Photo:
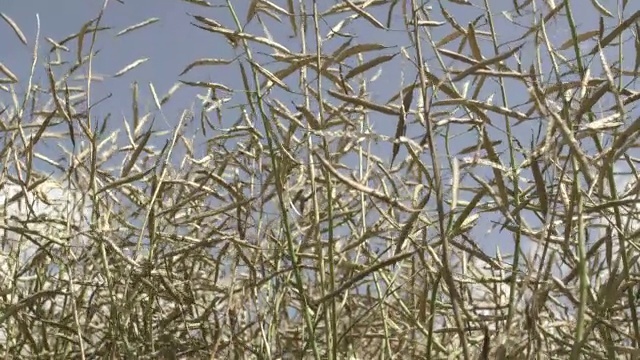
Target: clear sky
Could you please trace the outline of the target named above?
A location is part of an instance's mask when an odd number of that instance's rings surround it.
[[[93,63],[94,74],[104,76],[104,81],[93,83],[93,103],[109,94],[113,95],[95,107],[93,115],[100,119],[112,112],[106,131],[123,130],[122,121],[131,121],[131,83],[136,80],[140,86],[142,110],[155,111],[148,84],[152,83],[161,97],[179,80],[217,82],[234,89],[243,89],[238,66],[197,67],[182,76],[178,75],[188,64],[199,58],[233,59],[236,55],[221,36],[202,31],[189,24],[194,21],[187,13],[212,18],[230,28],[235,28],[228,11],[221,7],[207,8],[176,0],[124,0],[124,4],[111,0],[100,24],[111,29],[98,34],[95,48],[100,50]],[[51,47],[45,36],[58,41],[80,30],[84,22],[97,16],[104,1],[92,0],[20,1],[0,0],[0,10],[16,22],[27,38],[28,44],[24,46],[6,23],[0,21],[0,61],[21,79],[16,89],[21,96],[26,87],[36,31],[36,13],[40,16],[41,28],[39,60],[34,79],[36,83],[47,84],[43,65]],[[363,19],[357,19],[342,28],[342,32],[353,35],[358,43],[381,43],[390,47],[388,53],[396,53],[401,46],[409,47],[410,43],[402,23],[401,4],[396,7],[390,30],[379,30]],[[392,61],[384,66],[377,80],[371,83],[368,91],[376,101],[385,102],[415,78],[415,69],[399,55]],[[499,43],[517,39],[525,33],[535,15],[524,13],[522,17],[502,12],[513,8],[513,1],[489,1],[499,35]],[[202,90],[182,86],[163,109],[167,121],[159,113],[154,125],[159,129],[172,129],[183,110],[193,108],[198,112],[200,104],[195,95],[206,93]],[[597,29],[599,14],[588,0],[570,1],[579,32]],[[280,23],[262,15],[273,39],[300,53],[300,41],[294,37],[287,18]],[[483,13],[482,1],[472,0],[473,6],[464,6],[443,0],[444,7],[464,27]],[[507,253],[512,250],[512,240],[496,233],[484,234],[490,228],[490,219],[482,218],[476,232],[483,248],[489,250],[500,244]],[[547,29],[550,40],[557,46],[570,37],[566,19],[551,21]],[[238,91],[224,107],[223,127],[229,127],[238,119],[238,112],[234,105],[245,103],[247,99]],[[476,133],[453,127],[452,153],[475,143]],[[373,113],[369,119],[378,133],[393,136],[396,119]],[[533,133],[537,131],[538,123],[526,123],[514,129],[523,146],[528,147]],[[526,89],[519,85],[509,89],[509,106],[526,102]],[[115,36],[120,30],[150,18],[160,18],[158,22],[120,37]],[[484,100],[492,96],[494,105],[502,102],[496,83],[490,82],[478,99]],[[326,35],[345,15],[333,15],[321,20],[321,34]],[[522,51],[523,69],[527,69],[534,60],[535,48],[528,41]],[[504,118],[490,114],[495,127],[488,130],[495,139],[505,139],[498,129],[504,129]],[[149,60],[121,77],[111,77],[119,70],[142,57]],[[372,149],[381,158],[390,160],[391,144],[381,142]],[[233,5],[244,23],[250,0],[234,0]],[[633,66],[635,49],[631,40],[625,48],[625,69]],[[435,74],[442,74],[432,50],[425,46],[426,57]],[[424,133],[423,126],[414,123],[409,126],[408,135],[419,140]],[[347,39],[336,37],[323,43],[323,50],[332,51]],[[282,103],[300,102],[300,96],[275,91]],[[432,30],[435,41],[441,40],[452,29],[446,25]],[[382,22],[386,22],[388,6],[383,6],[370,12]],[[253,18],[245,32],[265,34],[257,20]],[[444,21],[437,2],[431,1],[433,21]],[[71,52],[63,55],[66,60],[75,59],[77,41],[66,43]],[[493,55],[491,42],[484,40],[480,44],[485,58]],[[267,56],[256,53],[256,57],[272,71],[280,68],[278,64],[266,62]],[[638,2],[630,0],[624,17],[640,9]],[[602,76],[597,58],[592,63],[592,76]],[[189,124],[186,134],[198,134],[198,121]],[[337,1],[319,1],[321,11],[333,6]],[[605,17],[605,29],[612,29],[618,20]],[[504,163],[508,161],[505,142],[499,147]],[[600,1],[615,15],[616,9],[611,1]],[[316,47],[311,28],[307,37],[309,47]],[[285,81],[294,89],[298,89],[294,75]],[[455,52],[459,40],[443,47]],[[201,135],[196,140],[202,155],[204,140]],[[11,97],[0,91],[0,101],[6,103]],[[537,6],[549,12],[544,1],[536,1]],[[223,0],[210,0],[213,6],[225,5]],[[585,41],[583,49],[591,49],[594,41]],[[477,172],[490,176],[487,168],[479,167]],[[286,9],[286,1],[273,0],[276,4]],[[366,73],[367,78],[374,77],[376,68]],[[573,56],[570,49],[563,52],[570,60]],[[182,160],[183,154],[176,153],[174,161]],[[254,51],[271,52],[264,46]],[[460,82],[456,85],[461,92],[465,82]],[[403,149],[399,160],[408,155]],[[508,64],[515,67],[514,59],[509,59]],[[501,47],[500,52],[508,51],[510,47]],[[545,63],[545,70],[550,70],[550,63]],[[158,138],[158,147],[165,142]],[[442,153],[443,142],[438,141]],[[83,54],[89,52],[86,44]],[[305,1],[310,8],[313,2]],[[518,111],[529,110],[527,106]]]

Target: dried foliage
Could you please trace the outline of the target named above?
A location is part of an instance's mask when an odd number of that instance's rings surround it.
[[[640,10],[633,12],[629,1],[608,2],[451,0],[233,1],[181,1],[188,12],[174,15],[208,38],[211,56],[184,63],[181,73],[167,74],[175,84],[164,96],[151,84],[149,101],[141,101],[136,72],[154,62],[150,57],[135,59],[104,79],[92,65],[110,49],[98,45],[104,37],[133,42],[136,31],[152,32],[164,19],[153,16],[119,30],[106,23],[104,13],[129,2],[105,3],[99,14],[63,40],[47,37],[38,26],[36,38],[26,36],[21,25],[3,12],[3,33],[17,36],[13,45],[33,48],[31,74],[27,79],[0,61],[1,184],[3,196],[0,320],[0,356],[9,359],[51,358],[328,359],[418,358],[437,359],[590,359],[639,358],[638,255],[636,149],[640,120],[634,106],[640,95],[634,88],[640,62]],[[132,85],[132,110],[116,103],[113,117],[96,117],[92,83],[128,78]],[[174,96],[190,89],[206,92],[199,102],[176,118],[164,111]],[[201,71],[234,73],[238,82],[231,85],[199,75]],[[111,125],[124,114],[120,132],[109,132]]]

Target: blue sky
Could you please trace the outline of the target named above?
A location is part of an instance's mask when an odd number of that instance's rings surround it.
[[[208,17],[234,29],[234,24],[222,0],[210,1],[216,7],[206,8],[175,0],[134,1],[124,0],[125,4],[110,0],[101,24],[112,29],[98,34],[95,48],[102,51],[95,57],[93,68],[96,75],[104,76],[104,81],[93,83],[92,101],[96,101],[109,94],[113,95],[93,109],[93,116],[100,119],[112,112],[106,131],[123,130],[122,121],[131,121],[131,82],[139,82],[141,111],[154,111],[157,116],[154,127],[158,129],[173,129],[182,110],[191,109],[199,112],[197,94],[205,94],[203,90],[182,86],[163,109],[164,116],[155,111],[149,87],[152,82],[159,96],[163,96],[178,80],[218,82],[234,89],[243,89],[238,66],[197,67],[182,76],[178,76],[188,64],[200,58],[233,59],[236,55],[223,37],[200,30],[188,24],[194,20],[186,13]],[[34,79],[35,83],[46,84],[46,76],[42,66],[50,48],[44,37],[59,40],[79,30],[84,22],[97,16],[103,5],[102,1],[59,0],[55,1],[16,1],[0,0],[1,10],[18,24],[28,40],[28,46],[24,46],[4,21],[0,23],[0,42],[5,50],[0,55],[0,61],[21,78],[16,90],[21,97],[26,86],[36,31],[36,13],[40,15],[41,29],[39,59]],[[410,45],[402,24],[401,4],[396,7],[390,31],[377,29],[363,19],[355,20],[343,28],[342,32],[354,35],[354,43],[381,43],[390,47],[384,54],[394,53]],[[372,100],[385,102],[415,78],[413,66],[399,56],[384,66],[381,74],[368,88]],[[500,43],[519,38],[531,23],[533,15],[515,18],[516,26],[501,12],[512,9],[513,1],[490,1]],[[490,228],[490,218],[483,217],[475,231],[481,246],[490,253],[497,246],[510,253],[513,247],[510,235],[485,232]],[[572,9],[579,31],[597,29],[598,13],[588,1],[571,1]],[[291,37],[292,31],[286,18],[281,24],[263,16],[272,37],[295,52],[300,52],[299,40]],[[482,9],[443,1],[446,8],[463,27],[483,13]],[[243,92],[235,92],[223,110],[223,127],[228,127],[237,120],[239,112],[233,106],[247,102]],[[560,18],[549,23],[547,31],[551,41],[557,46],[570,37],[566,19]],[[476,133],[454,126],[451,153],[476,143]],[[373,112],[369,119],[377,133],[393,136],[396,119]],[[530,121],[515,128],[515,134],[526,148],[539,124]],[[526,102],[526,89],[509,83],[509,106]],[[120,37],[114,36],[124,28],[153,17],[160,18],[159,22]],[[478,100],[493,96],[493,104],[501,104],[497,83],[488,82]],[[527,69],[534,60],[535,49],[530,41],[521,51],[522,68]],[[258,60],[272,71],[281,68],[259,52],[271,53],[267,47],[255,47],[254,54]],[[320,22],[321,34],[326,35],[345,15],[324,17]],[[490,135],[498,139],[505,140],[499,129],[504,129],[504,118],[489,114],[495,127],[489,129]],[[111,76],[121,69],[140,58],[150,58],[146,62],[118,79]],[[299,96],[275,90],[272,94],[294,110],[290,102],[302,103]],[[390,159],[391,144],[381,142],[373,147],[373,153],[384,159]],[[425,57],[435,74],[442,74],[432,50],[424,45]],[[244,22],[250,1],[232,1],[240,19]],[[624,48],[626,68],[632,67],[635,54],[633,42]],[[332,51],[344,42],[345,38],[334,37],[323,44],[323,50]],[[431,29],[435,40],[439,40],[451,31],[449,25]],[[420,124],[410,124],[408,135],[419,140],[424,131]],[[255,17],[246,28],[245,32],[265,35]],[[385,23],[388,6],[371,9],[371,14]],[[444,21],[437,2],[431,1],[433,21]],[[77,42],[73,40],[67,44],[71,52],[62,55],[65,60],[74,60]],[[493,51],[490,41],[482,41],[480,45],[485,57],[492,57]],[[196,138],[196,150],[205,155],[205,140],[200,133]],[[199,121],[187,124],[186,135],[198,134]],[[592,76],[602,76],[597,56],[592,67]],[[492,176],[487,167],[478,167],[475,171],[486,178]],[[635,2],[629,2],[625,17],[640,8]],[[508,159],[504,140],[498,148],[505,163]],[[307,35],[308,47],[315,47],[312,28]],[[292,89],[298,89],[294,75],[285,81]],[[605,28],[610,29],[617,23],[615,18],[605,19]],[[320,1],[321,11],[335,5],[332,1]],[[456,52],[459,40],[443,47]],[[57,148],[49,141],[46,152],[55,154]],[[171,134],[166,134],[164,138],[155,140],[160,148]],[[375,76],[376,68],[365,73],[366,79]],[[174,153],[176,163],[184,158],[183,153]],[[613,14],[616,10],[612,4],[602,2]],[[438,143],[440,155],[445,153],[441,139]],[[403,149],[396,164],[408,155]],[[272,1],[285,9],[286,1]],[[595,43],[588,41],[583,48],[590,49]],[[461,92],[465,82],[457,82],[456,86]],[[10,99],[0,92],[0,100],[4,102]],[[543,2],[536,2],[538,6],[548,11]],[[572,58],[571,50],[566,50],[565,57]],[[515,62],[510,58],[508,64],[515,68]],[[550,63],[544,63],[545,70],[550,70]],[[479,7],[483,4],[479,1],[471,1]],[[510,50],[503,46],[501,53]],[[83,54],[89,52],[86,44]],[[527,111],[529,106],[517,110]],[[305,1],[310,8],[313,2]]]

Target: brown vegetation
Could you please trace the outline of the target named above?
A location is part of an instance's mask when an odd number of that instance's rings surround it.
[[[632,12],[628,1],[464,1],[379,0],[305,1],[218,1],[215,8],[204,0],[189,0],[180,18],[211,40],[211,56],[187,63],[165,96],[149,86],[151,96],[142,104],[135,70],[148,66],[148,58],[137,59],[102,81],[131,78],[133,108],[116,107],[113,118],[96,116],[90,88],[99,79],[92,63],[110,51],[97,45],[113,32],[125,42],[129,33],[154,30],[164,19],[150,18],[125,29],[112,29],[103,16],[114,6],[129,6],[106,1],[97,18],[78,25],[78,31],[65,39],[49,39],[39,26],[36,39],[24,36],[22,26],[3,13],[3,33],[16,33],[14,45],[34,48],[30,77],[21,78],[0,60],[0,122],[3,201],[0,318],[0,358],[332,359],[592,359],[637,358],[640,329],[636,307],[638,287],[637,192],[635,150],[640,121],[634,106],[640,94],[633,88],[640,63],[639,11]],[[163,111],[177,93],[195,88],[209,93],[175,119]],[[228,84],[196,75],[200,69],[236,74],[237,84]],[[121,132],[108,134],[104,126],[124,114]],[[171,125],[169,133],[155,129],[161,121]],[[43,62],[41,48],[54,55]],[[619,168],[632,169],[620,177]]]

